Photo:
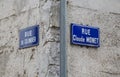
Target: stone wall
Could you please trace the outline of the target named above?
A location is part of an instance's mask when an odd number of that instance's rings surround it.
[[[0,77],[59,77],[59,64],[59,56],[60,52],[59,45],[59,21],[59,0],[0,0]],[[39,46],[31,47],[32,48],[19,49],[19,30],[31,26],[36,25],[36,24],[40,26],[39,28],[40,32],[39,31],[40,38],[39,36],[40,40]]]
[[[58,0],[0,0],[0,77],[59,77],[60,75],[60,41],[59,34],[60,36],[59,17],[59,10],[60,6],[59,5],[60,1]],[[66,41],[67,45],[67,73],[68,77],[120,77],[120,4],[119,6],[120,2],[119,0],[67,0],[67,9],[66,7],[67,12],[66,16],[67,16],[66,24],[67,30],[66,38],[67,37]],[[101,28],[100,29],[100,47],[98,48],[88,47],[84,46],[72,45],[70,43],[70,23],[73,23],[89,25],[97,27]],[[19,30],[23,29],[27,27],[33,26],[34,25],[39,25],[40,27],[39,35],[40,35],[39,39],[40,41],[38,46],[23,49],[19,49]]]
[[[120,77],[120,1],[118,0],[68,0],[67,3],[67,58],[68,62],[67,63],[68,73],[68,77]],[[70,44],[70,23],[74,23],[88,25],[98,27],[100,28],[100,46],[99,48],[95,48],[83,46],[73,45]]]

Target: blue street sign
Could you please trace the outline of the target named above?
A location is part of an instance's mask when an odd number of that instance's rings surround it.
[[[88,26],[82,25],[80,25],[72,23],[71,26],[71,43],[74,44],[87,46],[98,47],[100,46],[100,39],[99,35],[100,31],[99,33],[99,28],[95,27]]]
[[[39,25],[35,25],[35,26],[30,27],[20,30],[19,35],[19,48],[24,48],[34,46],[39,45]]]

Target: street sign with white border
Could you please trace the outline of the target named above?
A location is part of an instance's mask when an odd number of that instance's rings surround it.
[[[100,33],[99,28],[90,26],[82,25],[80,25],[72,23],[71,26],[71,43],[73,44],[80,45],[89,46],[96,47],[100,47]]]
[[[19,48],[25,48],[39,45],[39,25],[35,25],[35,26],[28,27],[24,29],[21,29],[19,33]]]

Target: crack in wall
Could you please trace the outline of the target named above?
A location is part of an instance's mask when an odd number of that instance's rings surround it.
[[[100,72],[112,75],[120,75],[120,73],[116,73],[118,72],[114,73],[116,72],[104,71],[100,71]]]

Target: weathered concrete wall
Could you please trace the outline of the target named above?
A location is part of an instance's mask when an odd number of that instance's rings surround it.
[[[0,0],[0,77],[59,77],[60,74],[59,69],[60,71],[59,64],[60,60],[59,56],[60,52],[59,37],[59,4],[59,0]],[[119,0],[68,0],[67,3],[67,55],[68,77],[120,77],[120,4],[119,6],[120,2]],[[100,48],[94,48],[82,46],[71,45],[70,42],[70,23],[72,22],[80,24],[86,24],[98,27],[100,28],[100,41],[101,45]],[[39,46],[23,49],[19,49],[19,30],[30,26],[36,25],[37,24],[41,25],[40,26],[40,42]]]
[[[67,5],[67,18],[68,16],[67,23],[67,56],[68,63],[67,61],[68,69],[68,77],[120,77],[120,1],[118,0],[68,0]],[[94,48],[82,46],[72,45],[70,45],[70,24],[71,22],[79,24],[86,24],[98,27],[100,28],[100,43],[101,43],[99,48]]]
[[[0,77],[59,77],[59,33],[59,9],[59,0],[0,0]],[[40,41],[39,46],[31,47],[32,48],[19,49],[19,30],[30,26],[36,25],[36,24],[40,25]]]

